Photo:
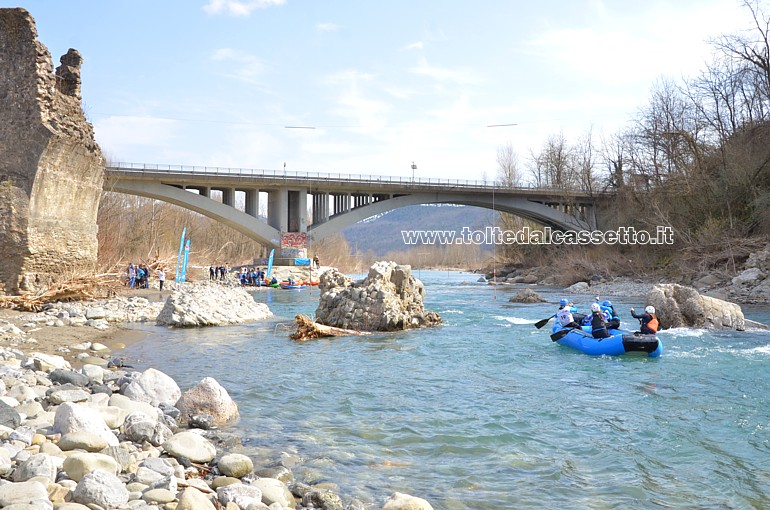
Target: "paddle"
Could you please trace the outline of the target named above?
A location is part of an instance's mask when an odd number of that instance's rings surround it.
[[[559,340],[565,336],[570,332],[570,329],[564,329],[550,335],[552,341],[555,342]]]
[[[538,329],[540,329],[547,324],[550,320],[556,316],[556,314],[553,315],[545,319],[543,319],[535,323],[534,326]]]

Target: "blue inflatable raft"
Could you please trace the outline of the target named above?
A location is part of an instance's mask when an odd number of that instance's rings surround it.
[[[653,357],[659,357],[663,351],[663,346],[657,335],[638,335],[630,332],[614,329],[609,330],[611,337],[600,339],[593,338],[590,332],[591,326],[583,326],[583,328],[562,328],[560,324],[555,324],[552,329],[551,339],[555,342],[575,349],[588,355],[595,356],[608,355],[612,356],[621,355],[635,355]]]

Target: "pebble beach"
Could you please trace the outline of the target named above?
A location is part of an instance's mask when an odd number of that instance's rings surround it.
[[[356,501],[345,501],[329,487],[314,487],[295,479],[290,469],[279,466],[255,466],[251,458],[236,452],[241,441],[226,427],[238,419],[238,405],[215,379],[206,376],[195,387],[181,389],[174,380],[155,367],[137,372],[120,358],[120,349],[137,338],[135,333],[123,326],[131,322],[156,322],[170,293],[149,289],[133,291],[111,300],[49,304],[39,313],[0,310],[0,507],[16,510],[31,509],[93,510],[124,509],[203,510],[221,508],[230,510],[363,509]],[[181,320],[224,325],[266,316],[264,308],[251,315],[234,306],[230,317],[217,317],[208,310],[187,309]],[[426,500],[396,492],[384,502],[384,509],[432,508]],[[237,286],[204,284],[214,303],[232,299],[232,292],[248,294]]]

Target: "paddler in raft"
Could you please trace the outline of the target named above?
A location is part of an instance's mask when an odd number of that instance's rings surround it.
[[[593,303],[591,307],[592,312],[591,319],[592,337],[599,339],[607,338],[610,336],[605,318],[600,306],[599,303]]]
[[[659,322],[655,314],[655,309],[652,305],[645,307],[645,313],[636,315],[633,307],[630,308],[631,315],[640,321],[640,331],[633,333],[639,335],[648,334],[655,335],[659,328]]]
[[[620,329],[620,321],[619,317],[614,308],[613,304],[609,300],[605,300],[600,303],[599,295],[595,297],[595,302],[600,304],[600,307],[605,316],[605,320],[609,329]]]
[[[563,328],[579,328],[579,322],[582,318],[582,315],[576,320],[572,313],[577,313],[577,309],[574,304],[563,298],[559,302],[560,305],[556,315],[557,320]]]

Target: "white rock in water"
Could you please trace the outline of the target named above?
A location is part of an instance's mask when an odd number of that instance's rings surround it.
[[[365,280],[355,282],[335,269],[331,269],[322,274],[319,288],[321,293],[315,319],[321,324],[346,329],[365,331],[389,331],[402,330],[414,327],[434,326],[440,323],[441,319],[436,313],[424,310],[423,300],[425,291],[423,284],[413,276],[410,265],[399,265],[394,262],[380,261],[372,265]]]
[[[252,296],[245,290],[239,287],[228,287],[207,282],[181,285],[167,300],[157,318],[157,324],[178,327],[187,327],[210,326],[244,323],[263,319],[272,315],[267,305],[255,302]]]
[[[386,502],[382,508],[382,510],[433,510],[433,507],[424,499],[397,492],[395,492]]]
[[[736,304],[710,297],[701,295],[694,288],[675,284],[660,284],[654,286],[647,295],[646,304],[653,306],[662,328],[686,327],[745,330],[745,319],[740,306]]]
[[[207,414],[213,417],[215,425],[222,425],[238,418],[239,414],[237,405],[229,395],[225,388],[220,385],[216,380],[210,377],[205,377],[199,384],[185,392],[174,405],[181,413],[180,417],[181,421],[186,422],[193,416],[199,414]]]

